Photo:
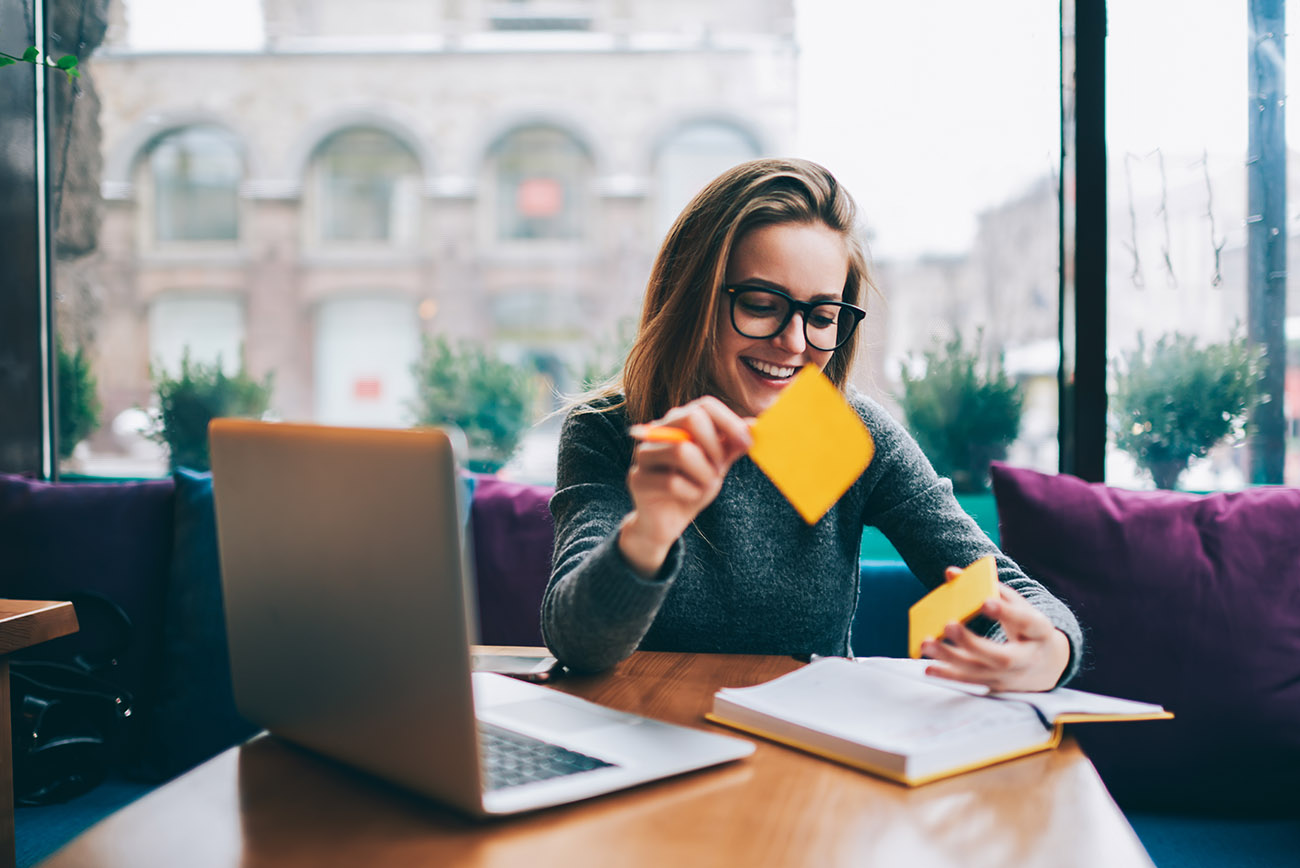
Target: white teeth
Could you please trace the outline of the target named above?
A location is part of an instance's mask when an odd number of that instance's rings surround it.
[[[756,370],[768,376],[783,379],[793,376],[797,368],[792,367],[779,366],[757,360],[747,359],[747,363]]]

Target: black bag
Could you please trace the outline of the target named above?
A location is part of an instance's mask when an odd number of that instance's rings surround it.
[[[124,744],[132,703],[132,695],[111,680],[119,657],[130,645],[132,624],[124,611],[107,598],[87,593],[72,596],[80,624],[108,624],[109,647],[93,653],[80,652],[69,659],[13,659],[10,663],[11,721],[14,792],[16,805],[41,805],[67,801],[99,785],[114,765]]]

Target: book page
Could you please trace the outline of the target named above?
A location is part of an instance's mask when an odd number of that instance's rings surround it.
[[[1161,705],[1117,698],[1068,688],[1058,688],[1051,691],[1036,693],[996,692],[989,695],[994,698],[1026,702],[1036,707],[1051,721],[1063,715],[1070,714],[1133,716],[1156,714],[1165,711]]]
[[[991,691],[986,686],[954,681],[926,675],[924,670],[932,661],[901,658],[869,657],[856,660],[859,665],[877,668],[957,692],[1003,700],[1026,703],[1038,709],[1047,720],[1052,721],[1063,715],[1076,714],[1103,716],[1141,716],[1159,714],[1165,710],[1160,705],[1108,696],[1062,687],[1042,692],[1029,692]]]
[[[755,687],[719,690],[718,698],[818,731],[906,756],[926,752],[943,751],[960,744],[985,741],[989,735],[1029,726],[1047,732],[1032,708],[1018,703],[989,702],[884,669],[867,667],[842,659],[823,659],[788,675]]]

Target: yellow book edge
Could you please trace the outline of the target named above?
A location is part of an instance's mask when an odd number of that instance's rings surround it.
[[[1167,711],[1130,714],[1108,714],[1064,713],[1057,716],[1054,721],[1055,725],[1101,722],[1115,722],[1161,720],[1174,719],[1174,713]]]
[[[704,716],[709,721],[845,765],[909,787],[915,787],[1026,756],[1055,749],[1060,744],[1063,728],[1059,721],[1053,728],[1046,742],[938,772],[927,776],[913,777],[898,774],[838,753],[803,743],[797,740],[771,734],[760,729],[728,720],[708,711]]]

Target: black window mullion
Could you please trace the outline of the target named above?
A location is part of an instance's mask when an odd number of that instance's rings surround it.
[[[0,205],[0,423],[0,471],[45,476],[52,472],[46,422],[47,356],[48,347],[43,326],[48,326],[48,294],[43,291],[42,252],[45,240],[40,217],[41,178],[37,140],[38,99],[35,79],[37,68],[25,62],[0,69]],[[38,44],[32,7],[24,3],[0,4],[0,33],[8,34],[10,46]]]
[[[1061,365],[1059,373],[1060,401],[1060,470],[1091,481],[1103,481],[1106,443],[1107,219],[1107,170],[1105,124],[1105,68],[1106,0],[1061,0],[1062,84],[1062,139],[1060,315]]]

